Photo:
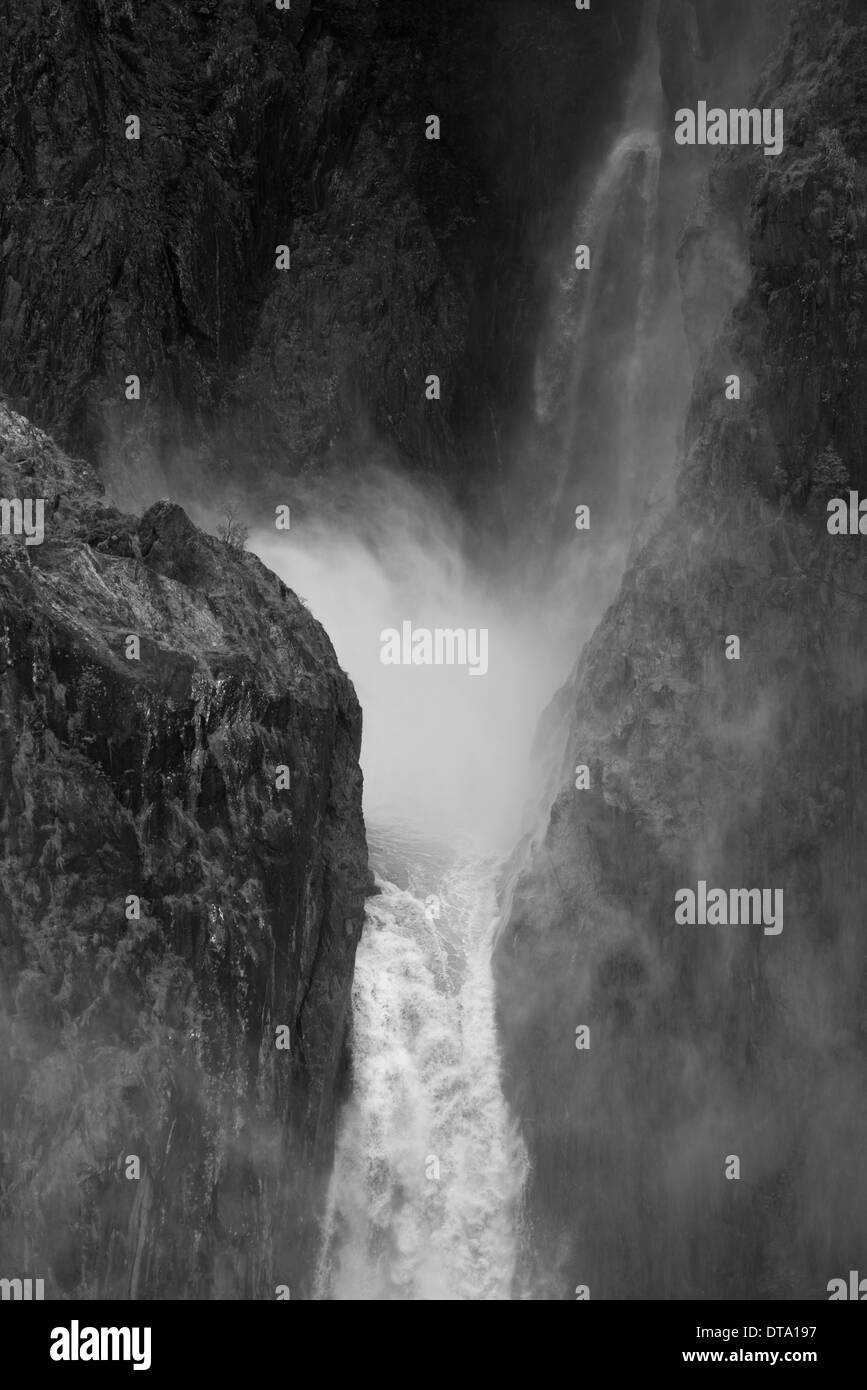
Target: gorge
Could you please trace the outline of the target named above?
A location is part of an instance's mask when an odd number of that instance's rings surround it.
[[[42,541],[5,522],[0,547],[0,1248],[4,1273],[44,1278],[48,1299],[144,1299],[458,1300],[827,1299],[829,1282],[865,1263],[867,968],[863,931],[864,583],[857,525],[831,536],[831,503],[864,483],[867,11],[857,0],[623,0],[587,8],[545,0],[347,0],[268,7],[241,0],[23,5],[11,0],[15,34],[1,59],[0,494],[45,500]],[[708,146],[677,139],[678,112],[783,112],[785,139]],[[779,912],[689,927],[674,916],[681,884],[778,895]]]

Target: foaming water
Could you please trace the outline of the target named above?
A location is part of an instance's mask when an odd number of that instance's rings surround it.
[[[511,1297],[517,1250],[520,1202],[526,1164],[523,1146],[501,1091],[490,958],[496,919],[493,861],[458,858],[450,867],[426,859],[407,866],[407,888],[380,879],[381,895],[370,900],[365,931],[357,954],[353,1004],[353,1094],[343,1114],[325,1221],[325,1235],[317,1282],[317,1298],[337,1300],[507,1300]],[[379,851],[399,860],[406,854],[404,839],[380,838]]]
[[[315,1296],[321,1300],[506,1300],[513,1297],[526,1160],[522,1143],[502,1091],[490,954],[498,921],[495,890],[498,865],[515,844],[529,784],[530,747],[538,714],[569,667],[578,625],[589,613],[564,586],[562,607],[550,593],[540,602],[526,585],[486,579],[449,512],[403,486],[358,512],[354,532],[341,525],[305,524],[283,541],[260,535],[253,539],[260,556],[304,597],[333,640],[337,655],[355,683],[364,713],[362,761],[370,854],[381,893],[370,899],[354,966],[351,1093],[339,1119],[335,1161],[328,1192]],[[405,620],[427,627],[487,627],[490,636],[488,672],[475,679],[464,669],[383,665],[380,632]]]

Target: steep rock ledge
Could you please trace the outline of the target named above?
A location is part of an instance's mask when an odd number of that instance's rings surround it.
[[[780,159],[734,148],[720,156],[682,256],[686,308],[698,365],[675,498],[649,538],[638,544],[618,597],[546,717],[543,734],[559,787],[541,833],[517,854],[495,960],[508,1092],[522,1120],[532,1162],[528,1275],[549,1296],[571,1298],[578,1283],[589,1285],[592,1298],[827,1298],[827,1281],[863,1265],[867,1236],[867,1103],[867,953],[861,909],[866,892],[864,754],[867,735],[867,659],[863,631],[867,584],[862,538],[828,536],[826,500],[865,486],[867,350],[863,301],[867,263],[865,7],[836,0],[823,6],[796,3],[789,36],[766,77],[756,104],[785,108],[788,142]],[[777,937],[758,926],[675,926],[675,891],[703,879],[710,886],[784,889],[784,929]],[[701,264],[726,278],[737,239],[717,261],[707,239],[723,222],[742,231],[749,261],[746,291],[733,307],[721,285],[701,281]],[[743,377],[743,401],[723,399],[728,373]],[[574,768],[590,767],[591,791],[574,790]],[[723,658],[728,634],[740,635],[741,661]],[[727,1155],[741,1158],[741,1180],[725,1180]],[[590,1026],[590,1051],[575,1048],[578,1026]],[[703,292],[712,297],[713,313],[699,312]]]
[[[332,1149],[336,1099],[344,1066],[354,954],[362,923],[368,871],[360,795],[360,706],[324,632],[294,595],[253,557],[199,533],[178,506],[158,502],[139,521],[107,507],[90,467],[67,457],[22,417],[0,410],[0,490],[5,498],[46,498],[45,540],[27,548],[19,535],[0,541],[0,831],[0,1154],[0,1238],[5,1270],[46,1278],[46,1297],[271,1297],[280,1283],[302,1298],[309,1288],[315,1219]],[[140,635],[140,661],[125,660],[125,638]],[[289,1025],[290,1051],[276,1049],[277,1025]],[[290,790],[275,789],[280,764],[290,768]],[[140,898],[140,919],[126,918],[127,895]],[[126,1177],[128,1155],[141,1159],[140,1180]]]

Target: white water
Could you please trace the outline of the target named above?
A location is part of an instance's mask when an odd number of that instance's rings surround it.
[[[496,924],[495,867],[517,839],[528,784],[529,750],[539,712],[566,675],[575,649],[574,592],[568,613],[524,590],[515,575],[510,585],[482,576],[452,512],[404,483],[379,488],[371,477],[352,531],[319,523],[292,530],[288,543],[260,534],[253,542],[262,559],[307,600],[333,640],[339,660],[354,681],[364,712],[364,799],[371,859],[383,892],[370,900],[354,969],[351,1095],[339,1118],[335,1160],[328,1195],[315,1297],[325,1300],[506,1300],[512,1296],[526,1158],[502,1091],[495,1021],[491,954]],[[460,667],[399,667],[382,665],[380,632],[407,619],[420,626],[485,627],[490,632],[489,672],[475,679]],[[439,899],[438,916],[424,911],[431,894]]]
[[[561,638],[563,615],[553,614],[540,626],[535,598],[484,581],[455,538],[449,515],[415,493],[399,508],[399,488],[352,535],[320,526],[292,533],[290,546],[257,536],[256,550],[307,601],[334,641],[338,657],[356,685],[364,713],[362,761],[370,858],[383,892],[370,899],[354,968],[351,1095],[339,1118],[335,1162],[329,1186],[315,1296],[322,1300],[506,1300],[511,1297],[519,1242],[519,1207],[525,1176],[525,1154],[502,1091],[490,956],[498,918],[494,892],[497,865],[520,833],[520,806],[528,784],[528,755],[538,713],[566,673],[575,643]],[[457,667],[394,667],[381,664],[380,631],[407,618],[426,626],[489,627],[490,670],[480,679]],[[438,899],[437,912],[424,910],[432,894]]]
[[[430,863],[415,866],[407,890],[381,880],[382,894],[369,903],[367,923],[355,964],[352,1098],[343,1116],[325,1223],[325,1240],[316,1296],[341,1300],[508,1300],[511,1296],[525,1161],[523,1147],[501,1092],[490,958],[495,923],[494,864],[467,858],[442,871]]]

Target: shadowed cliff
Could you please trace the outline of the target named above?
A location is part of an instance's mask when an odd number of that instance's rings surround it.
[[[44,543],[30,546],[14,534],[0,541],[0,829],[0,1051],[0,1240],[6,1269],[46,1278],[46,1297],[272,1297],[279,1283],[303,1297],[315,1242],[314,1224],[331,1158],[336,1097],[344,1060],[354,953],[361,929],[367,874],[359,766],[361,711],[324,632],[294,595],[256,559],[196,531],[180,507],[158,502],[139,520],[108,507],[89,465],[69,458],[19,415],[0,410],[0,490],[5,498],[46,498]],[[140,638],[140,660],[126,660],[128,635]],[[278,1024],[289,1026],[289,1050],[276,1048]],[[140,1158],[141,1178],[127,1177],[128,1156]],[[289,788],[276,789],[279,766],[289,768]]]
[[[862,301],[867,265],[865,8],[837,0],[795,6],[789,35],[758,89],[755,105],[785,108],[787,138],[781,158],[736,148],[720,154],[680,251],[685,318],[697,368],[674,498],[637,539],[621,591],[544,720],[539,740],[553,770],[553,800],[541,830],[515,857],[508,918],[495,954],[509,1094],[523,1120],[532,1164],[528,1277],[538,1296],[572,1298],[577,1284],[589,1285],[592,1298],[827,1298],[827,1282],[863,1264],[866,1230],[864,1066],[867,987],[864,750],[867,733],[867,665],[862,628],[867,585],[861,538],[827,533],[827,500],[864,486],[867,353]],[[784,889],[785,928],[775,937],[756,926],[676,926],[674,893],[701,880],[710,887]],[[741,400],[724,397],[729,373],[742,377]],[[591,790],[575,790],[576,765],[589,766]],[[740,636],[741,661],[725,660],[726,638]],[[730,1155],[740,1157],[740,1181],[725,1179]],[[590,1027],[590,1050],[575,1048],[580,1025]]]
[[[149,0],[113,5],[80,0],[61,6],[7,1],[9,40],[0,57],[0,231],[6,272],[0,284],[0,379],[17,408],[73,450],[99,460],[124,505],[139,504],[147,481],[185,500],[224,486],[247,498],[289,476],[352,471],[372,453],[446,478],[459,490],[489,489],[499,467],[499,440],[522,373],[539,269],[538,251],[570,182],[616,107],[620,84],[631,64],[641,0],[626,0],[585,16],[554,0],[444,0],[339,0],[326,6],[295,0],[288,12],[256,0],[212,0],[190,7]],[[131,372],[141,377],[141,400],[125,400],[124,381]],[[442,401],[425,399],[427,374],[441,377]],[[443,123],[439,142],[424,138],[431,112]],[[290,247],[291,268],[275,270],[276,246]],[[130,113],[140,118],[140,139],[125,138]]]

